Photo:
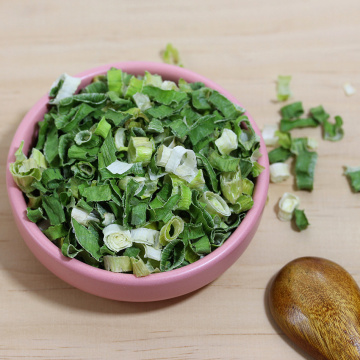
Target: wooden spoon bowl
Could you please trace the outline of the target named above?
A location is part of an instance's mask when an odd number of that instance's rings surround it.
[[[274,279],[269,292],[269,304],[271,313],[276,322],[285,334],[296,344],[317,360],[351,360],[360,359],[360,289],[350,274],[340,266],[333,262],[325,259],[313,257],[303,257],[292,261],[283,267]]]

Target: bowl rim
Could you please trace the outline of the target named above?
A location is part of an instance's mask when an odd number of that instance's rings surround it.
[[[6,182],[9,200],[15,217],[22,223],[26,233],[38,246],[42,247],[48,256],[58,263],[72,271],[79,273],[88,278],[92,278],[114,284],[130,286],[150,286],[160,283],[167,283],[179,278],[185,278],[194,276],[212,267],[212,264],[222,260],[235,249],[250,235],[251,231],[257,220],[261,215],[266,202],[269,183],[269,165],[267,151],[259,129],[248,111],[245,112],[255,132],[260,138],[260,151],[262,155],[258,160],[259,164],[265,167],[264,171],[257,177],[253,196],[254,204],[238,227],[222,245],[209,254],[193,263],[178,269],[152,274],[148,276],[138,278],[132,274],[117,273],[93,267],[78,260],[65,257],[59,248],[43,234],[36,224],[29,221],[26,217],[26,203],[21,190],[16,185],[9,170],[10,163],[15,161],[15,152],[24,136],[26,128],[37,123],[42,119],[33,120],[47,107],[49,97],[47,93],[35,103],[22,120],[18,126],[10,146],[6,167]],[[137,75],[144,74],[145,70],[153,74],[157,73],[165,79],[174,80],[181,78],[191,82],[198,81],[202,82],[207,86],[216,90],[238,105],[243,106],[232,94],[211,80],[188,69],[163,63],[142,61],[130,61],[126,62],[115,62],[85,70],[73,76],[82,78],[81,87],[85,86],[83,82],[90,81],[96,75],[104,74],[112,67],[119,68],[126,72]],[[29,149],[25,144],[24,148]]]

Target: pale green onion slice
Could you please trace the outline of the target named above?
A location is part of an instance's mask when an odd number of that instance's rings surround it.
[[[132,266],[130,258],[127,256],[115,256],[107,255],[103,257],[104,261],[104,266],[106,270],[118,273],[128,272],[132,271]]]
[[[47,166],[47,162],[45,158],[45,157],[42,152],[35,148],[34,149],[33,147],[32,152],[30,156],[30,159],[34,159],[36,162],[39,168],[45,169],[49,166]]]
[[[169,81],[165,80],[167,81],[163,81],[160,87],[163,90],[179,90],[179,89],[176,84],[177,83],[171,82],[173,81]]]
[[[134,243],[140,243],[149,245],[153,245],[157,243],[159,238],[159,231],[147,228],[140,228],[136,229],[132,229],[131,232],[131,237]]]
[[[141,258],[131,258],[131,262],[133,270],[133,272],[136,277],[144,277],[150,275],[150,271]]]
[[[126,129],[124,128],[119,128],[116,132],[114,136],[115,146],[118,151],[125,150],[127,150],[127,148],[125,145],[125,133]]]
[[[278,101],[285,101],[289,99],[292,95],[292,93],[290,89],[290,86],[291,76],[285,76],[279,75],[277,81],[277,97]]]
[[[216,145],[219,151],[222,155],[229,155],[233,150],[237,149],[238,145],[238,140],[237,136],[232,130],[225,128],[222,133],[222,134],[215,142]]]
[[[227,172],[221,173],[220,178],[220,184],[222,193],[226,200],[232,204],[235,204],[236,200],[239,198],[242,193],[242,185],[241,170],[234,172]]]
[[[152,74],[147,71],[145,71],[144,80],[144,85],[151,85],[155,87],[161,87],[162,83],[162,78],[160,75]]]
[[[282,197],[279,202],[279,206],[278,217],[281,221],[289,221],[292,219],[295,209],[300,205],[300,201],[299,197],[293,194],[289,193],[284,193]]]
[[[192,202],[192,194],[190,188],[185,184],[184,180],[181,179],[175,175],[171,174],[167,176],[171,179],[172,187],[172,191],[171,196],[178,194],[182,195],[176,207],[176,209],[181,210],[188,210]],[[167,179],[164,180],[167,181]]]
[[[254,187],[254,183],[250,180],[246,178],[245,178],[243,179],[242,180],[242,190],[243,194],[247,194],[251,196],[253,195]]]
[[[234,213],[239,214],[243,212],[247,211],[251,209],[254,203],[254,202],[251,195],[246,194],[242,194],[237,200],[235,204],[233,205],[231,205],[231,207]]]
[[[229,216],[231,215],[231,211],[229,207],[225,201],[221,196],[210,191],[205,191],[207,192],[204,192],[200,201],[201,201],[206,204],[206,210],[211,214],[222,216]]]
[[[117,224],[110,224],[103,229],[104,241],[105,245],[111,250],[115,252],[119,252],[119,251],[131,246],[132,244],[131,234],[129,230],[127,230],[123,227]]]
[[[81,82],[81,79],[70,76],[65,73],[64,73],[54,82],[50,90],[50,94],[53,89],[54,89],[60,86],[60,89],[58,90],[55,98],[50,100],[49,103],[52,104],[59,104],[61,100],[71,96],[75,93],[77,89]]]
[[[131,137],[129,142],[128,151],[128,159],[129,163],[132,163],[141,162],[146,166],[150,162],[153,151],[153,144],[148,137]]]
[[[262,155],[259,149],[256,149],[256,151],[255,149],[250,157],[250,161],[253,163],[255,163]]]
[[[290,177],[289,165],[286,163],[279,162],[281,163],[274,163],[270,165],[270,179],[272,183],[277,183],[282,182],[286,180]]]
[[[145,186],[144,193],[143,191],[140,195],[140,198],[143,199],[150,197],[158,188],[158,181],[157,179],[153,180],[149,179],[151,180],[146,179],[144,183],[144,188]]]
[[[109,225],[115,222],[115,217],[113,213],[104,213],[104,219],[102,223],[105,226]]]
[[[106,121],[105,117],[102,117],[100,121],[97,125],[94,130],[94,134],[97,135],[99,135],[105,139],[110,131],[111,131],[111,125]]]
[[[203,190],[205,186],[205,181],[202,169],[199,169],[198,172],[193,180],[189,183],[189,187],[192,189]]]
[[[307,140],[307,148],[312,151],[316,150],[318,147],[318,141],[316,139],[308,137]]]
[[[140,184],[144,184],[142,185],[143,187],[146,180],[146,178],[145,177],[141,177],[125,176],[124,178],[119,180],[118,185],[121,190],[126,190],[126,189],[128,183],[131,179],[135,181]]]
[[[172,152],[172,149],[164,145],[161,145],[158,150],[156,156],[156,166],[158,166],[165,167],[169,160],[170,156]]]
[[[157,249],[152,246],[151,246],[144,244],[144,250],[145,252],[144,257],[147,258],[152,259],[158,261],[162,260],[161,259],[161,254],[162,250],[161,249]]]
[[[162,227],[160,231],[160,235],[159,239],[160,245],[165,245],[170,242],[174,240],[183,232],[184,228],[184,223],[183,219],[178,216],[174,216]]]
[[[170,155],[167,162],[165,166],[165,171],[169,173],[174,173],[179,166],[183,157],[187,152],[187,149],[181,146],[177,146],[172,149],[171,150]]]
[[[125,163],[127,162],[122,162],[118,160],[116,160],[116,161],[107,166],[106,169],[110,171],[111,173],[116,174],[122,174],[126,172],[132,168],[133,164]]]
[[[90,221],[99,222],[99,220],[95,215],[84,210],[80,208],[76,207],[74,207],[71,212],[71,217],[75,219],[79,224],[86,226],[88,226]]]
[[[279,138],[276,134],[276,133],[278,130],[278,126],[276,125],[265,125],[262,131],[262,136],[266,145],[269,146],[276,146],[278,142]]]
[[[87,142],[91,140],[92,136],[92,132],[88,130],[84,130],[79,132],[75,135],[75,136],[74,140],[77,145],[80,145]]]
[[[140,93],[135,93],[133,96],[133,98],[138,108],[143,112],[148,109],[152,107],[150,100],[150,99],[147,95]]]
[[[345,83],[343,86],[345,94],[348,96],[350,96],[356,93],[356,89],[349,83]]]

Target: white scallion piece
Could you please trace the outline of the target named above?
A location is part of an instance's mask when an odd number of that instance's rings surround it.
[[[145,252],[144,257],[147,258],[152,259],[158,261],[162,260],[161,259],[161,254],[162,250],[160,249],[156,249],[153,247],[145,244],[143,245],[144,247]]]
[[[156,162],[157,166],[161,166],[165,167],[165,172],[174,174],[190,183],[197,175],[198,173],[196,157],[194,151],[185,148],[181,146],[177,146],[172,149],[162,145],[159,149]]]
[[[172,152],[172,149],[164,145],[161,145],[158,150],[157,154],[156,155],[156,166],[158,166],[165,167],[169,159]]]
[[[277,183],[282,182],[286,180],[290,177],[289,165],[285,163],[280,162],[278,163],[274,163],[270,165],[270,179],[272,183]]]
[[[77,89],[81,82],[81,79],[70,76],[65,73],[64,73],[54,82],[51,88],[52,89],[58,86],[59,82],[63,80],[63,82],[55,98],[49,101],[50,104],[59,104],[61,100],[71,96],[75,93]]]
[[[202,194],[201,202],[204,202],[206,205],[206,210],[211,214],[216,214],[220,216],[229,216],[231,215],[231,211],[229,207],[225,201],[221,196],[210,191],[207,191]]]
[[[279,139],[278,137],[275,133],[279,130],[277,125],[265,125],[263,128],[262,132],[262,136],[266,145],[269,146],[276,146]]]
[[[349,83],[345,83],[343,86],[345,93],[348,96],[350,96],[356,93],[356,89]]]
[[[147,95],[140,93],[135,93],[133,96],[133,98],[138,108],[143,112],[148,109],[152,107],[150,100],[150,99]]]
[[[88,226],[90,220],[91,221],[99,222],[99,219],[94,215],[80,208],[76,207],[72,208],[71,217],[75,219],[79,224],[86,226]]]
[[[119,128],[116,132],[114,136],[115,146],[118,151],[125,148],[127,149],[125,146],[125,133],[126,129],[124,128]]]
[[[163,90],[179,90],[176,84],[177,83],[171,82],[173,81],[169,81],[165,80],[167,81],[163,81],[160,87]]]
[[[115,222],[115,217],[113,213],[105,213],[104,215],[104,219],[102,223],[105,226],[109,225]]]
[[[216,145],[219,151],[222,155],[229,155],[233,150],[237,149],[238,145],[238,140],[237,136],[232,130],[225,128],[222,133],[222,134],[215,142]]]
[[[300,205],[300,201],[299,197],[293,194],[289,193],[284,193],[282,197],[279,202],[279,206],[278,217],[281,221],[291,221],[294,212],[296,208]]]
[[[151,245],[154,245],[158,240],[160,232],[156,230],[145,228],[140,228],[136,229],[132,229],[131,232],[131,237],[134,243],[139,243]]]
[[[131,167],[135,164],[130,164],[126,162],[122,162],[118,160],[116,160],[116,161],[107,166],[106,169],[110,171],[111,173],[116,174],[122,174],[126,172],[131,169]]]
[[[307,148],[310,150],[316,150],[318,147],[318,141],[314,138],[312,138],[308,137],[307,140]]]
[[[117,224],[110,224],[103,229],[104,241],[105,245],[111,250],[115,252],[119,252],[119,251],[131,246],[132,244],[131,234],[129,230],[125,230],[125,228]]]

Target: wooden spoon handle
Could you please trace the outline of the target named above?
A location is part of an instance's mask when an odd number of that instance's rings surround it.
[[[287,336],[296,344],[316,359],[323,360],[360,360],[360,290],[356,283],[349,273],[340,266],[328,260],[314,257],[306,257],[294,260],[281,269],[272,283],[269,294],[269,302],[270,310],[276,322]]]

